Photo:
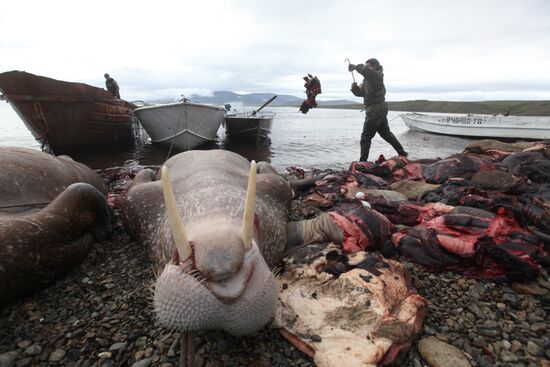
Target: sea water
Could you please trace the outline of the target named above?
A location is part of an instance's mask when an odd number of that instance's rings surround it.
[[[276,113],[273,124],[269,142],[258,144],[233,143],[226,138],[223,127],[218,131],[218,139],[215,143],[203,146],[199,149],[226,149],[240,154],[251,160],[268,161],[280,172],[291,166],[300,166],[306,169],[318,168],[347,169],[351,162],[359,158],[359,142],[365,115],[364,111],[349,109],[327,109],[323,108],[311,109],[306,115],[299,112],[298,107],[273,107],[268,110]],[[390,111],[388,117],[390,128],[407,151],[411,159],[446,157],[462,151],[471,140],[461,138],[410,131],[400,117],[403,112]],[[100,149],[75,155],[73,158],[95,169],[103,169],[131,165],[160,165],[168,158],[178,152],[165,147],[153,145],[145,138],[140,143],[130,148]],[[0,102],[0,146],[14,146],[40,149],[40,145],[33,137],[19,117],[7,102]],[[390,157],[397,154],[392,147],[377,135],[372,142],[369,159],[374,160],[381,154]]]

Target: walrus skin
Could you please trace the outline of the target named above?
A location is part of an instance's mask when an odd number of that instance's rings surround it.
[[[102,238],[109,232],[111,215],[104,196],[106,190],[99,175],[89,168],[65,156],[57,157],[32,149],[7,147],[0,150],[0,305],[43,288],[66,273],[83,260],[93,244],[93,237]]]
[[[185,332],[212,329],[222,329],[234,335],[243,335],[256,331],[268,322],[274,314],[277,298],[277,286],[270,269],[280,260],[287,242],[287,226],[292,190],[288,182],[278,175],[270,165],[260,162],[257,167],[255,215],[252,245],[246,251],[241,235],[245,197],[250,164],[246,159],[232,152],[221,150],[206,151],[190,151],[178,154],[166,162],[178,210],[193,251],[190,260],[180,259],[173,240],[164,202],[162,184],[153,170],[143,170],[136,177],[127,193],[124,211],[127,229],[148,249],[157,278],[154,293],[154,305],[156,314],[162,324],[169,328]],[[309,236],[303,230],[292,237],[302,239]]]

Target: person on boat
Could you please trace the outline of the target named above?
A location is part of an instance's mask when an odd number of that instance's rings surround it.
[[[117,82],[107,73],[105,73],[104,76],[106,80],[105,82],[106,86],[106,89],[113,94],[114,97],[120,99],[119,86]]]
[[[404,150],[402,146],[395,136],[390,130],[387,118],[388,110],[388,106],[385,100],[386,91],[383,79],[383,67],[376,58],[370,58],[363,64],[349,64],[347,70],[351,72],[355,70],[364,77],[361,86],[354,82],[352,84],[351,91],[356,96],[363,97],[366,111],[366,115],[360,142],[360,156],[359,161],[367,161],[368,159],[372,138],[377,133],[395,149],[400,157],[407,157],[408,153]]]

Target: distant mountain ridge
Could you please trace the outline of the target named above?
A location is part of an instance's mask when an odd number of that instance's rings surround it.
[[[222,105],[233,102],[241,102],[246,106],[259,106],[266,102],[276,94],[272,93],[255,93],[241,94],[229,91],[216,91],[210,96],[205,96],[194,94],[187,96],[191,101],[208,104]],[[277,98],[268,105],[271,106],[300,106],[305,99],[305,96],[301,98],[291,95],[277,94]],[[343,105],[352,104],[356,102],[345,100],[333,100],[331,101],[317,101],[319,105]],[[151,102],[162,103],[169,102],[173,102],[173,100],[156,100]]]
[[[242,102],[245,106],[256,105],[261,105],[266,102],[276,94],[270,93],[260,93],[240,94],[229,91],[215,91],[212,96],[203,96],[194,94],[189,97],[192,101],[211,104],[222,104],[234,102]],[[300,105],[303,100],[295,96],[289,95],[277,95],[276,99],[270,103],[270,106],[295,105]]]

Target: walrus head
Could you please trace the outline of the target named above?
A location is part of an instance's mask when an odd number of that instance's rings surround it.
[[[260,251],[254,225],[254,209],[256,185],[256,164],[252,160],[242,222],[238,223],[233,219],[210,219],[184,224],[177,209],[174,194],[168,175],[168,167],[163,167],[161,173],[164,198],[175,247],[171,261],[166,266],[156,281],[154,299],[155,311],[161,323],[166,327],[184,332],[188,332],[209,329],[222,329],[234,335],[242,335],[254,332],[267,323],[274,313],[277,296],[275,280]]]

